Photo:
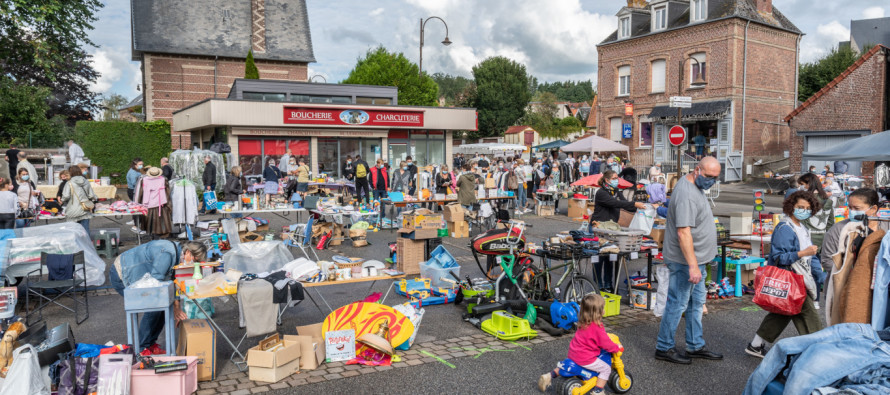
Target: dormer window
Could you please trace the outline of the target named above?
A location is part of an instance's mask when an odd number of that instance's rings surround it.
[[[668,7],[664,6],[654,8],[654,12],[653,25],[652,30],[655,31],[662,30],[666,29],[667,25],[667,8]]]
[[[626,38],[630,37],[631,31],[630,17],[629,16],[623,17],[619,19],[619,24],[618,37],[619,39]]]
[[[695,22],[704,21],[707,17],[707,0],[691,0],[690,5],[690,14],[691,22]]]

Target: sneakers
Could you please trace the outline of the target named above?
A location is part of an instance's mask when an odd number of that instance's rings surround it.
[[[760,358],[764,358],[767,353],[767,350],[765,344],[761,344],[759,347],[755,347],[750,343],[746,346],[745,352],[749,355]]]
[[[135,223],[132,219],[131,221],[126,222],[127,225],[135,225]]]
[[[814,302],[814,307],[816,310],[820,310],[820,306],[819,302],[815,301]]]
[[[140,352],[140,355],[144,356],[157,355],[161,355],[166,354],[165,350],[164,350],[156,343],[155,343]]]
[[[540,377],[538,381],[538,387],[541,392],[546,392],[547,390],[551,385],[551,380],[552,380],[550,372],[546,372],[548,373],[545,373],[541,376]]]

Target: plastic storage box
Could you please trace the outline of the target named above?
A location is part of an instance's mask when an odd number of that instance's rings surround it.
[[[420,262],[420,271],[421,277],[431,279],[430,283],[432,287],[452,288],[454,284],[450,282],[443,280],[443,278],[457,282],[457,279],[448,272],[451,272],[460,279],[460,267],[458,266],[443,268],[439,267],[432,259],[430,261]]]
[[[134,365],[131,375],[131,395],[154,395],[158,394],[173,395],[189,395],[193,393],[197,390],[197,371],[198,357],[192,356],[151,356],[155,361],[162,362],[186,359],[188,364],[187,370],[156,374],[153,369],[147,369],[139,370]]]
[[[601,291],[601,294],[605,300],[604,313],[604,317],[616,316],[620,314],[620,306],[621,296],[607,292]]]
[[[599,236],[612,241],[616,243],[619,248],[620,252],[635,252],[640,251],[642,244],[642,240],[645,232],[637,230],[630,230],[626,228],[622,228],[622,231],[616,231],[598,228],[594,228],[590,230]]]
[[[156,309],[162,309],[168,307],[173,303],[175,295],[174,286],[173,282],[169,281],[162,283],[160,287],[140,288],[124,288],[124,296],[125,310]]]
[[[459,267],[459,265],[456,260],[444,247],[440,245],[433,250],[430,254],[431,260],[434,260],[438,262],[438,266],[442,268]]]

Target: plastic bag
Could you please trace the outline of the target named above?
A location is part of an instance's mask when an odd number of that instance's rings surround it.
[[[410,337],[402,344],[394,348],[398,350],[408,350],[413,344],[419,329],[420,324],[426,309],[420,308],[418,309],[409,303],[402,304],[393,306],[393,309],[407,317],[411,321],[414,326],[414,331]]]
[[[656,210],[653,206],[647,204],[645,209],[637,210],[628,228],[631,230],[639,230],[645,232],[646,235],[650,234],[654,225],[654,221],[657,215]]]
[[[2,259],[2,272],[14,283],[16,274],[8,272],[8,267],[20,264],[35,263],[39,264],[41,251],[53,254],[73,254],[79,251],[84,251],[84,261],[86,265],[86,286],[90,287],[103,285],[106,279],[106,263],[97,253],[88,233],[78,222],[63,222],[54,224],[15,229],[15,238],[6,240],[8,249],[8,259]],[[83,279],[82,271],[79,265],[75,269],[75,275],[77,279]],[[18,275],[25,276],[27,272]],[[36,266],[27,271],[36,269]]]
[[[266,272],[271,272],[279,269],[288,263],[294,260],[293,255],[281,241],[255,241],[257,242],[242,243],[234,247],[224,255],[223,260],[226,265],[226,269],[232,269],[237,270],[243,273],[251,273],[256,274]]]
[[[217,209],[217,199],[215,191],[204,191],[203,195],[204,209],[210,211],[208,210],[213,210]]]
[[[195,292],[198,294],[207,294],[213,292],[218,288],[225,289],[226,281],[225,274],[221,272],[215,272],[211,274],[198,281]]]
[[[0,391],[0,395],[14,395],[29,394],[50,395],[49,389],[46,385],[38,361],[37,352],[32,345],[26,344],[13,351],[13,362],[8,371],[6,378]]]
[[[653,309],[653,314],[657,317],[662,317],[666,304],[668,293],[670,277],[670,271],[666,264],[656,265],[656,280],[658,283],[655,305]]]
[[[186,297],[182,297],[181,302],[182,309],[186,314],[188,319],[203,319],[210,318],[216,313],[212,302],[212,298],[204,298],[192,300]],[[198,307],[197,304],[199,304],[207,314],[206,316]],[[200,287],[201,282],[199,282]]]
[[[370,225],[367,221],[358,221],[350,227],[350,230],[365,230],[369,229]]]
[[[755,276],[755,295],[752,301],[760,307],[769,312],[790,316],[799,314],[807,294],[802,275],[774,266],[764,266],[757,268]]]
[[[133,354],[109,354],[109,355],[99,355],[99,375],[98,390],[99,394],[126,394],[130,393],[130,379],[133,362]]]
[[[150,288],[157,287],[161,286],[161,281],[156,279],[149,273],[145,273],[142,278],[135,282],[129,285],[128,288]]]

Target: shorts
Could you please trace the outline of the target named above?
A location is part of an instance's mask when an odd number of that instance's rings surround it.
[[[297,189],[296,187],[297,192],[307,192],[308,190],[308,182],[299,182],[297,185]]]
[[[583,368],[597,373],[597,377],[604,380],[608,380],[611,374],[611,366],[602,360],[598,358],[596,361],[588,365],[583,366]]]
[[[273,195],[278,194],[279,186],[280,185],[276,182],[266,181],[264,187],[264,193],[268,195]]]

